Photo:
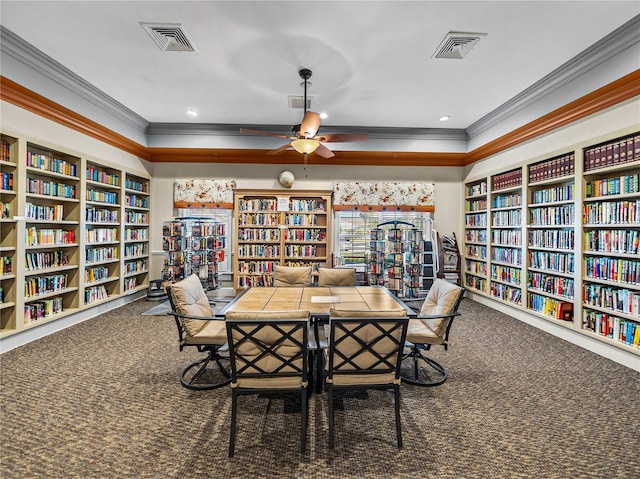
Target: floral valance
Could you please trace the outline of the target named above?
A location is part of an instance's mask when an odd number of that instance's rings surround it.
[[[233,208],[233,191],[236,185],[234,180],[196,179],[176,179],[174,183],[174,208]]]
[[[417,211],[431,212],[435,210],[434,183],[384,182],[341,182],[334,184],[334,196],[333,201],[334,209],[339,210],[355,209]]]

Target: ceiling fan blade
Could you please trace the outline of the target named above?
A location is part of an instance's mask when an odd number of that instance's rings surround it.
[[[298,134],[307,138],[313,138],[316,134],[320,126],[320,116],[318,113],[307,111],[304,116]]]
[[[323,142],[353,142],[368,141],[368,134],[361,134],[357,133],[351,134],[342,134],[338,133],[336,134],[329,134],[318,136],[316,139]]]
[[[278,148],[270,151],[266,154],[271,155],[276,155],[290,148],[292,146],[289,144],[285,144]]]
[[[319,144],[319,145],[315,151],[315,153],[324,158],[331,158],[335,156],[335,155],[330,149],[325,146],[321,144]]]
[[[275,133],[249,129],[241,128],[239,132],[244,133],[256,135],[269,136],[287,139],[291,139],[291,137],[289,136]]]

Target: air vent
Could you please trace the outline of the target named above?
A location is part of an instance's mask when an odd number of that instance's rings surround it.
[[[186,34],[182,29],[182,25],[175,23],[158,24],[141,22],[140,25],[144,28],[161,50],[166,51],[185,51],[198,52]]]
[[[292,108],[296,108],[303,109],[305,108],[304,101],[304,96],[288,96],[289,103],[289,107]],[[307,101],[306,110],[310,109],[311,105],[312,97],[307,96]]]
[[[481,38],[487,35],[486,33],[449,32],[444,39],[434,54],[432,58],[457,59],[463,59],[475,46],[479,42]]]

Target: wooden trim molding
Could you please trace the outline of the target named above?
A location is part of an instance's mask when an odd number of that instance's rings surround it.
[[[401,166],[441,166],[460,167],[469,165],[615,105],[640,95],[640,69],[629,74],[535,120],[479,147],[470,152],[404,152],[370,151],[336,151],[333,158],[325,159],[313,154],[307,157],[308,165]],[[115,132],[0,75],[0,99],[8,102],[148,161],[162,163],[226,163],[249,164],[299,164],[305,160],[295,151],[286,151],[276,156],[267,155],[268,150],[258,149],[178,148],[145,147]]]

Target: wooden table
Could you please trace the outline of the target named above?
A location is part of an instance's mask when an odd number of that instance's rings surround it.
[[[325,328],[319,327],[319,323],[328,323],[330,309],[350,310],[355,311],[390,311],[407,310],[407,317],[415,317],[416,313],[382,286],[344,286],[342,287],[252,287],[247,289],[228,304],[218,314],[224,317],[228,311],[280,311],[301,310],[310,312],[314,331],[309,336],[309,349],[313,351],[316,359],[315,388],[316,392],[321,392],[323,371],[321,350],[328,348],[328,343]]]
[[[392,294],[384,286],[344,286],[340,287],[251,287],[244,291],[218,313],[224,316],[229,311],[285,311],[296,310],[309,311],[312,317],[318,319],[328,319],[330,308],[343,310],[362,311],[394,311],[403,309],[407,311],[407,316],[415,316],[415,312]]]

